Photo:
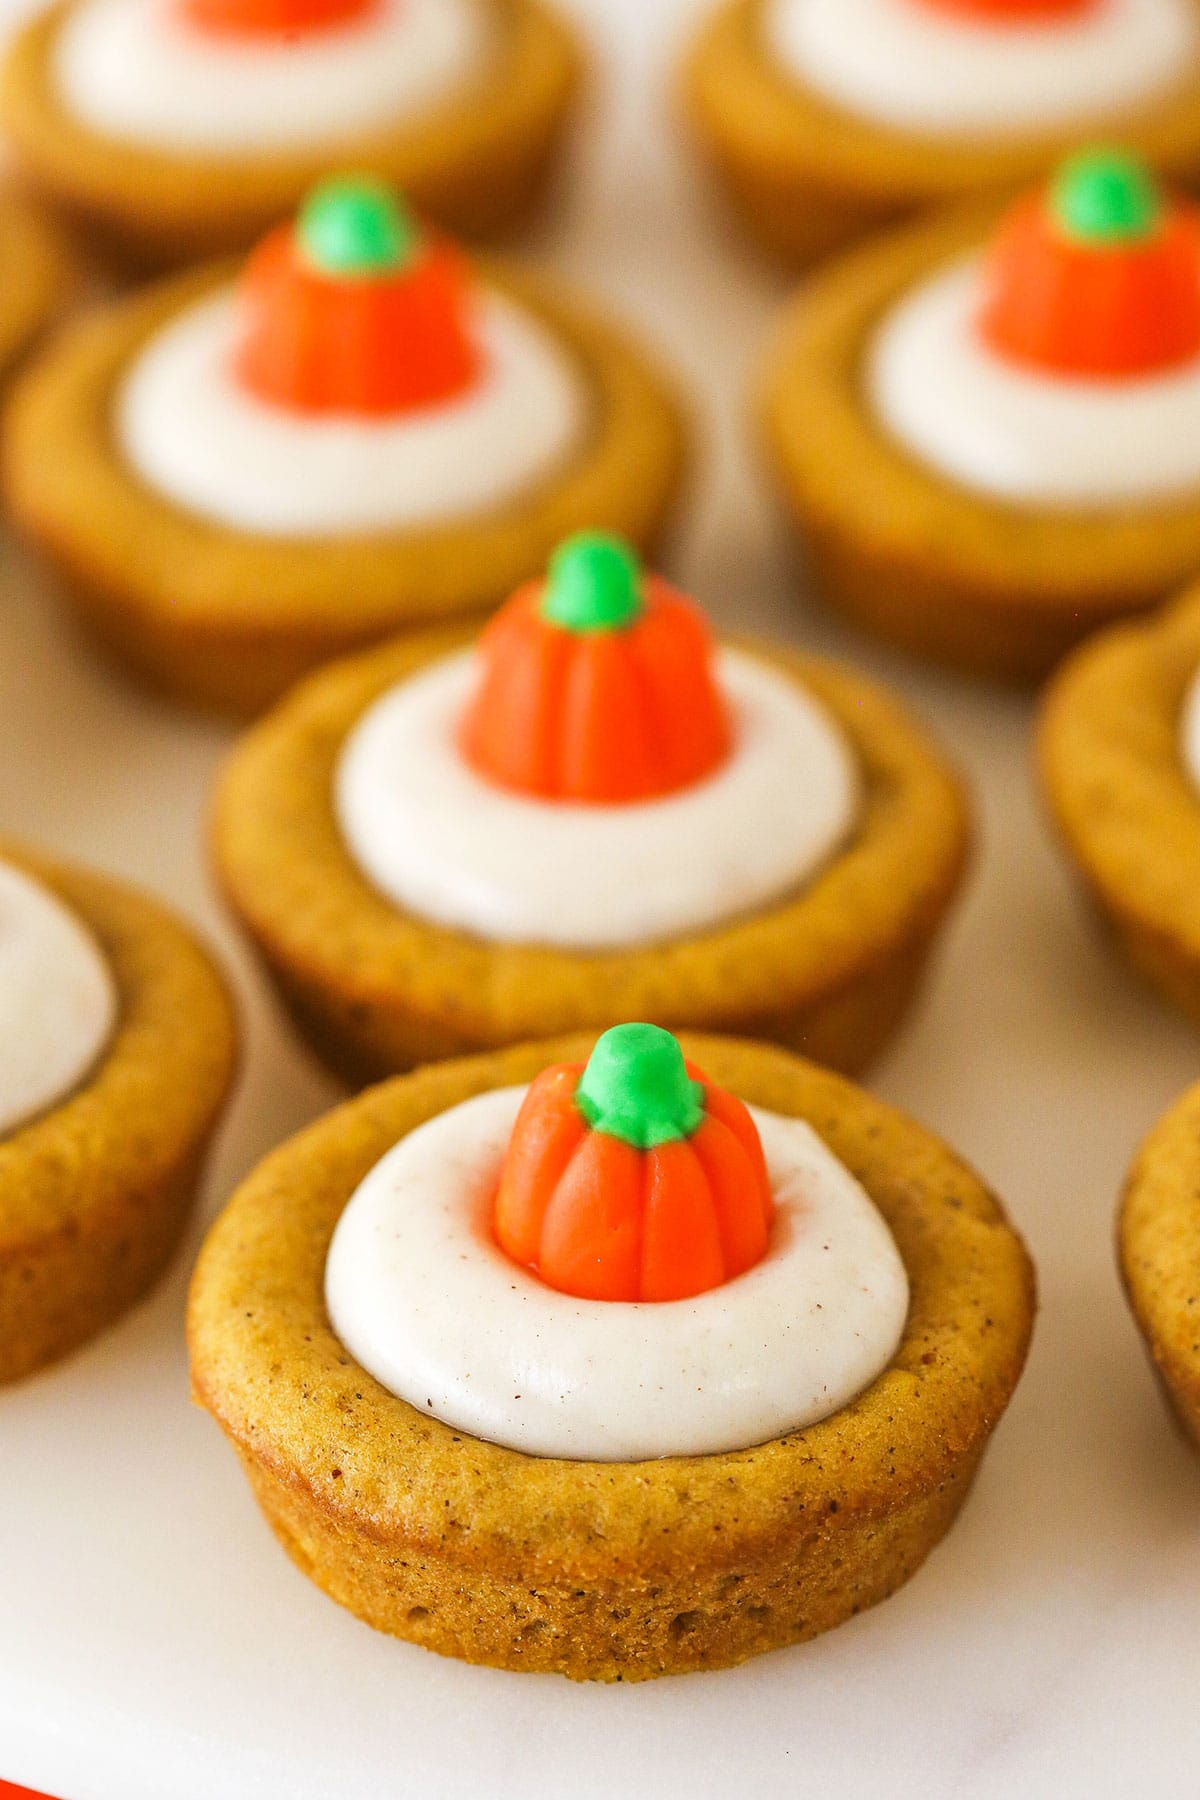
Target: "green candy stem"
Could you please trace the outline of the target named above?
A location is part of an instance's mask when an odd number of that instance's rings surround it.
[[[396,272],[411,263],[420,245],[420,234],[413,218],[384,184],[367,175],[333,178],[320,184],[305,201],[297,221],[297,238],[307,259],[321,272],[345,278],[366,278]]]
[[[1075,241],[1091,245],[1120,245],[1144,240],[1155,231],[1161,214],[1161,199],[1152,177],[1137,159],[1121,151],[1101,149],[1083,152],[1069,159],[1060,169],[1052,184],[1050,199],[1051,211],[1064,232]]]
[[[633,1023],[611,1028],[598,1039],[575,1093],[575,1104],[590,1128],[618,1138],[642,1150],[690,1136],[703,1121],[703,1087],[688,1076],[681,1046],[672,1034],[651,1024]]]
[[[581,533],[562,543],[551,559],[540,610],[545,618],[569,631],[580,633],[621,630],[639,616],[643,607],[641,567],[632,549],[618,538],[602,533]]]

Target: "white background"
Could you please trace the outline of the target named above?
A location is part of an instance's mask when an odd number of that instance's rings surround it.
[[[891,1602],[819,1641],[727,1673],[611,1689],[468,1669],[372,1634],[299,1577],[272,1540],[216,1427],[188,1406],[181,1326],[186,1274],[200,1231],[149,1304],[68,1365],[0,1396],[0,1774],[78,1800],[351,1800],[753,1795],[1094,1796],[1191,1792],[1200,1737],[1200,1467],[1168,1427],[1118,1290],[1111,1249],[1113,1202],[1136,1140],[1197,1072],[1198,1044],[1111,960],[1079,909],[1040,819],[1029,774],[1030,706],[881,655],[796,602],[786,558],[747,447],[745,388],[784,286],[751,263],[721,231],[667,125],[665,81],[674,50],[698,9],[687,0],[572,0],[597,49],[596,97],[567,206],[533,251],[633,313],[695,394],[704,453],[673,571],[727,623],[785,633],[885,674],[951,743],[977,788],[982,855],[925,1004],[873,1084],[968,1154],[1005,1198],[1040,1264],[1042,1311],[1029,1370],[964,1517],[924,1570]],[[266,1149],[336,1098],[288,1035],[213,901],[201,850],[205,793],[229,734],[143,699],[90,656],[13,555],[0,578],[0,826],[148,884],[200,921],[239,975],[249,1037],[246,1079],[213,1168],[207,1213]]]

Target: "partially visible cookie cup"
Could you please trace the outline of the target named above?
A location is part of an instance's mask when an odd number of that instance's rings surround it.
[[[1125,1187],[1118,1219],[1118,1253],[1126,1293],[1166,1397],[1185,1433],[1200,1447],[1200,1345],[1196,1319],[1200,1304],[1200,1087],[1192,1087],[1163,1118],[1140,1149]]]
[[[1054,823],[1082,885],[1133,966],[1171,1002],[1200,1024],[1200,923],[1194,898],[1200,889],[1200,797],[1184,765],[1180,719],[1187,690],[1200,665],[1200,605],[1193,599],[1171,609],[1153,621],[1109,631],[1080,649],[1061,670],[1044,699],[1038,734],[1038,753],[1043,786]]]
[[[4,858],[48,886],[91,930],[111,965],[120,1007],[115,1032],[95,1069],[69,1098],[0,1139],[0,1383],[15,1380],[69,1353],[119,1316],[151,1286],[178,1245],[201,1174],[204,1155],[232,1084],[236,1059],[235,1023],[228,992],[210,959],[187,931],[156,903],[114,882],[84,873],[4,842]]]
[[[889,1225],[908,1271],[912,1304],[903,1339],[889,1368],[854,1404],[807,1431],[729,1454],[628,1464],[537,1459],[465,1436],[390,1395],[357,1364],[332,1333],[323,1298],[325,1256],[335,1224],[358,1183],[391,1146],[425,1120],[474,1094],[528,1080],[550,1063],[587,1055],[590,1037],[538,1044],[419,1072],[367,1092],[274,1153],[240,1189],[211,1233],[194,1275],[188,1320],[194,1394],[230,1437],[272,1526],[295,1563],[332,1597],[380,1629],[469,1661],[611,1681],[721,1667],[824,1631],[891,1593],[909,1577],[955,1518],[1022,1369],[1034,1314],[1033,1273],[1023,1247],[978,1179],[930,1135],[838,1078],[775,1049],[700,1036],[684,1044],[713,1080],[760,1107],[808,1120],[864,1185]]]
[[[1033,181],[1087,137],[1116,138],[1158,169],[1191,183],[1200,172],[1200,70],[1181,69],[1176,87],[1114,117],[1076,123],[1066,128],[1009,138],[985,134],[958,140],[912,132],[848,113],[793,78],[770,57],[762,28],[763,0],[724,0],[700,31],[686,59],[681,83],[685,118],[740,224],[769,255],[803,267],[877,229],[934,207],[957,203],[986,192],[1004,193]]]
[[[159,328],[236,274],[223,264],[165,282],[81,320],[52,345],[15,391],[5,422],[3,484],[13,518],[54,567],[82,623],[140,676],[177,699],[243,716],[262,710],[303,674],[333,657],[396,632],[455,617],[480,617],[540,568],[559,539],[586,526],[612,529],[649,553],[668,528],[684,469],[684,427],[671,387],[624,334],[540,274],[485,265],[484,276],[557,336],[578,365],[588,392],[590,416],[577,450],[536,485],[488,511],[433,527],[308,539],[258,536],[190,513],[156,492],[127,463],[113,427],[114,394],[134,358]]]
[[[466,633],[445,633],[391,645],[318,674],[240,742],[224,770],[213,809],[212,844],[220,884],[303,1033],[331,1066],[357,1084],[437,1058],[494,1048],[534,1036],[643,1018],[674,1027],[725,1029],[780,1041],[837,1067],[859,1069],[882,1049],[912,1002],[933,944],[965,871],[969,830],[962,788],[940,754],[894,700],[857,674],[779,647],[749,646],[756,654],[812,691],[844,731],[862,771],[866,795],[855,833],[814,880],[754,913],[678,940],[598,953],[490,943],[399,910],[370,886],[343,844],[332,800],[334,770],[347,736],[372,702],[394,684],[468,642]]]
[[[6,378],[26,353],[63,312],[82,287],[83,278],[79,263],[57,227],[25,196],[8,188],[0,191],[0,268],[4,271],[0,286],[0,378]]]
[[[242,249],[294,208],[303,193],[334,166],[370,168],[409,193],[415,202],[448,229],[469,236],[495,234],[512,226],[538,199],[553,168],[578,89],[582,59],[573,33],[537,0],[494,0],[499,45],[479,73],[409,120],[290,151],[227,156],[171,152],[105,137],[75,117],[61,99],[53,73],[55,42],[73,0],[62,0],[18,30],[0,72],[0,112],[19,167],[31,183],[114,262],[140,274]]]
[[[1200,569],[1200,490],[1169,501],[1080,510],[1018,504],[969,490],[925,464],[891,436],[871,405],[865,370],[874,333],[887,313],[909,290],[959,257],[984,245],[1001,209],[987,204],[899,229],[833,262],[807,283],[786,311],[760,382],[760,413],[767,461],[814,575],[814,591],[868,630],[912,652],[974,673],[1024,681],[1044,676],[1081,639],[1100,627],[1157,605]]]

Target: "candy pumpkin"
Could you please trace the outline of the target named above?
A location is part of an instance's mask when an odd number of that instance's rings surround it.
[[[1050,23],[1072,19],[1097,10],[1098,0],[920,0],[929,9],[983,24],[1014,25],[1029,23]]]
[[[752,1268],[767,1252],[774,1202],[757,1128],[744,1105],[687,1063],[674,1036],[650,1024],[614,1027],[599,1039],[587,1064],[554,1065],[535,1080],[524,1100],[505,1157],[493,1211],[494,1234],[504,1253],[559,1291],[592,1301],[661,1302],[686,1298],[714,1288]]]
[[[680,790],[712,773],[725,758],[732,738],[726,708],[714,676],[712,634],[697,607],[658,578],[644,576],[630,548],[603,534],[583,534],[564,543],[551,561],[547,582],[521,588],[486,628],[480,643],[481,681],[461,725],[460,744],[467,761],[498,786],[544,799],[597,803],[644,801]]]
[[[449,242],[426,238],[385,187],[367,178],[329,180],[310,195],[294,227],[285,225],[270,234],[250,259],[242,284],[244,331],[236,359],[237,378],[257,398],[297,412],[387,416],[450,400],[474,384],[480,356],[469,331],[470,271],[464,255]]]
[[[226,36],[294,38],[305,33],[353,23],[377,10],[379,0],[179,0],[181,11],[188,23],[203,32]]]
[[[987,297],[979,321],[984,339],[1001,355],[1019,364],[1057,375],[1112,379],[1144,376],[1176,366],[1200,354],[1200,225],[1191,206],[1164,203],[1150,176],[1130,157],[1110,152],[1088,152],[1068,161],[1047,192],[1019,200],[1003,222],[989,256]]]

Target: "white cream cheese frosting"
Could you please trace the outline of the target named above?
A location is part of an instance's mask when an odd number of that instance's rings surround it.
[[[882,320],[867,351],[866,376],[868,401],[887,432],[920,460],[962,486],[1012,502],[1048,508],[1076,508],[1164,500],[1200,486],[1200,357],[1161,373],[1127,379],[1087,379],[1023,369],[990,348],[975,327],[984,296],[984,258],[976,257],[953,264],[911,291]]]
[[[238,296],[232,288],[188,307],[154,336],[132,363],[116,398],[116,433],[125,458],[148,486],[194,514],[255,535],[301,538],[420,528],[490,511],[534,486],[568,461],[588,429],[590,399],[584,374],[544,327],[517,305],[486,289],[477,294],[472,329],[484,357],[480,380],[464,395],[392,418],[366,419],[342,415],[303,416],[262,400],[245,389],[232,372],[240,319]]]
[[[1180,749],[1184,767],[1199,797],[1200,795],[1200,670],[1197,670],[1188,688],[1180,718]]]
[[[10,865],[0,862],[0,1136],[10,1133],[66,1099],[96,1064],[111,1037],[117,1014],[117,991],[107,959],[83,922],[41,883]]]
[[[1033,134],[1119,111],[1167,90],[1200,55],[1200,31],[1191,0],[1105,0],[1077,17],[1055,21],[992,24],[944,15],[916,0],[767,0],[763,21],[766,45],[773,60],[796,80],[854,115],[914,133],[957,137]]]
[[[346,138],[415,116],[476,75],[490,54],[491,22],[479,0],[383,0],[363,18],[275,42],[200,32],[188,24],[171,0],[81,0],[67,14],[54,42],[54,72],[62,102],[79,121],[105,137],[174,153],[225,156],[278,151]]]
[[[769,902],[813,877],[853,830],[861,801],[861,781],[853,754],[833,719],[795,681],[741,652],[720,650],[715,671],[732,711],[734,743],[729,757],[713,775],[676,794],[636,804],[592,805],[545,801],[504,791],[474,771],[458,750],[456,728],[479,675],[473,652],[446,658],[389,690],[366,712],[345,742],[334,778],[334,809],[348,851],[365,877],[396,906],[442,926],[463,930],[493,943],[534,943],[587,952],[645,944],[716,926]]]
[[[368,1175],[351,1198],[335,1231],[326,1266],[326,1304],[336,1334],[361,1366],[393,1394],[459,1430],[527,1454],[582,1460],[633,1460],[735,1451],[814,1424],[845,1407],[887,1368],[901,1339],[908,1310],[908,1276],[888,1228],[863,1188],[804,1122],[755,1110],[777,1214],[766,1258],[742,1276],[693,1299],[649,1305],[584,1301],[559,1293],[510,1261],[492,1239],[490,1213],[504,1152],[526,1089],[505,1089],[478,1096],[429,1121],[400,1142]]]

